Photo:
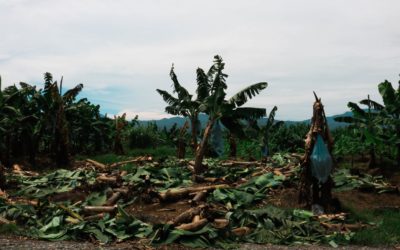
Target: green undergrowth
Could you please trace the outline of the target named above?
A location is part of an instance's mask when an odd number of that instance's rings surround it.
[[[161,147],[153,148],[133,149],[127,150],[124,155],[117,155],[113,153],[100,154],[96,155],[80,155],[76,156],[76,160],[84,160],[89,158],[100,162],[105,164],[109,164],[125,160],[131,159],[132,157],[145,156],[145,155],[149,156],[153,156],[155,160],[156,160],[168,157],[172,157],[176,155],[176,148],[169,146],[159,146]],[[193,155],[189,152],[188,152],[187,156],[189,157]]]
[[[357,219],[361,221],[369,222],[371,226],[356,232],[355,233],[352,239],[352,243],[357,245],[378,246],[392,246],[400,244],[400,211],[397,209],[376,209],[378,210],[355,211],[352,213],[352,217]]]

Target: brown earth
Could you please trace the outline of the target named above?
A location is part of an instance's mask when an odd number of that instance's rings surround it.
[[[128,241],[120,243],[115,243],[108,245],[103,245],[87,242],[65,241],[59,241],[53,242],[6,236],[0,236],[0,250],[46,250],[50,249],[65,250],[94,250],[98,249],[113,250],[127,250],[131,249],[156,250],[185,250],[192,249],[183,246],[174,244],[160,247],[150,247],[146,242],[134,241]],[[292,246],[279,246],[267,244],[263,245],[253,244],[242,244],[236,249],[243,250],[260,250],[264,249],[281,250],[303,249],[306,250],[329,249],[335,249],[327,246],[304,246],[300,245]],[[377,248],[361,246],[346,246],[335,248],[338,249],[347,249],[351,250],[355,249],[360,250],[395,249],[396,248],[388,248],[384,247]]]
[[[140,220],[148,223],[157,224],[166,223],[179,215],[185,211],[191,208],[191,207],[187,200],[181,200],[181,201],[169,203],[164,203],[144,204],[146,203],[133,204],[126,209],[127,212]]]

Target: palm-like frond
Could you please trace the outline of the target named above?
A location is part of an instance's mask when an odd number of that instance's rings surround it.
[[[394,106],[394,105],[396,98],[396,92],[393,87],[391,83],[389,81],[385,80],[385,81],[379,84],[378,87],[380,93],[383,99],[383,101],[386,107]]]
[[[276,107],[278,106],[274,106],[269,115],[266,126],[267,128],[271,127],[274,123],[275,119],[275,115],[278,108]]]
[[[221,117],[221,119],[220,120],[224,127],[226,127],[230,132],[231,133],[236,135],[239,139],[245,138],[245,135],[243,127],[239,120],[231,117]]]
[[[220,90],[218,89],[223,89],[223,90],[227,89],[226,79],[228,76],[227,74],[223,73],[223,70],[225,66],[225,64],[220,56],[216,55],[215,57],[214,55],[214,63],[213,67],[211,67],[209,72],[208,73],[209,82],[212,83],[211,86],[211,92],[216,92]]]
[[[182,113],[184,112],[178,108],[180,107],[174,106],[168,106],[165,108],[165,112],[169,113],[167,114],[176,115],[183,115]]]
[[[8,114],[12,116],[16,116],[20,115],[20,110],[12,106],[10,106],[6,105],[2,107],[2,110],[3,112]]]
[[[354,117],[348,116],[342,116],[340,117],[335,117],[334,119],[336,122],[340,122],[352,124],[360,123],[361,121],[361,120]]]
[[[51,73],[47,72],[45,74],[44,72],[45,87],[46,90],[46,87],[50,86],[53,82],[53,77]]]
[[[380,104],[379,103],[369,99],[363,99],[365,100],[361,100],[360,103],[361,104],[365,105],[372,108],[373,110],[380,111],[384,109],[384,106]]]
[[[179,104],[179,100],[171,95],[171,94],[164,90],[156,89],[157,92],[161,95],[165,102],[169,104],[170,105],[175,106]]]
[[[173,92],[178,94],[178,98],[181,100],[187,98],[191,96],[187,90],[180,84],[174,71],[174,66],[171,67],[170,75],[171,79],[173,82],[174,90]]]
[[[243,107],[241,108],[237,108],[233,110],[231,116],[236,119],[255,120],[259,119],[265,116],[266,114],[266,109],[264,108],[257,108],[247,107]]]
[[[356,118],[365,118],[367,114],[366,113],[364,110],[359,107],[356,103],[350,102],[349,102],[347,106],[349,107]]]
[[[83,84],[81,83],[79,84],[73,88],[69,90],[63,95],[63,99],[66,101],[70,101],[75,99],[77,95],[81,92],[83,88]]]
[[[249,100],[258,94],[264,89],[268,86],[267,82],[261,82],[249,86],[242,90],[237,93],[229,99],[229,103],[232,103],[236,105],[237,106],[241,106]]]
[[[204,100],[209,94],[211,86],[210,86],[207,75],[205,73],[202,68],[198,68],[196,72],[197,74],[197,87],[196,92],[197,96],[197,100],[200,101]]]

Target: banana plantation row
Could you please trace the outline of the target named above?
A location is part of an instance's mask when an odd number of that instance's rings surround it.
[[[52,165],[59,167],[70,165],[73,154],[95,154],[111,151],[122,155],[125,148],[157,147],[161,145],[173,146],[177,148],[177,155],[181,158],[185,156],[185,149],[188,144],[195,157],[195,175],[201,174],[204,170],[202,163],[204,156],[221,156],[259,158],[267,157],[273,152],[298,152],[304,150],[304,138],[310,126],[306,124],[285,125],[282,121],[274,121],[277,106],[271,110],[265,122],[258,121],[267,115],[265,108],[242,107],[246,102],[268,87],[265,81],[248,86],[231,97],[226,96],[227,85],[226,80],[228,75],[224,73],[224,63],[221,57],[215,55],[213,64],[207,72],[198,67],[196,93],[191,94],[180,84],[172,66],[170,74],[173,84],[172,94],[165,90],[156,89],[167,104],[165,111],[170,114],[187,117],[188,122],[181,129],[175,125],[171,128],[159,128],[154,124],[140,125],[137,117],[131,121],[126,121],[125,115],[110,118],[100,113],[100,106],[93,104],[85,98],[77,99],[78,94],[83,90],[83,84],[79,84],[74,88],[67,90],[62,89],[63,80],[55,81],[50,73],[44,73],[44,87],[40,88],[21,82],[18,87],[14,85],[1,89],[0,77],[0,158],[1,164],[8,167],[15,162],[28,162],[34,167],[44,159],[51,159]],[[369,155],[371,168],[376,166],[378,160],[400,163],[400,88],[394,89],[390,82],[384,81],[378,88],[383,100],[383,105],[368,98],[359,102],[366,107],[361,107],[350,101],[348,105],[352,112],[352,116],[335,118],[336,121],[351,124],[334,130],[332,134],[336,144],[334,151],[335,156],[346,156]],[[203,130],[199,120],[199,114],[208,114],[208,120]],[[230,149],[228,154],[224,153],[225,147]]]

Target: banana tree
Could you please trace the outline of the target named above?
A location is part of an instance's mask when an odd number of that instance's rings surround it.
[[[275,117],[276,111],[279,109],[275,106],[274,106],[269,115],[265,126],[260,127],[260,143],[262,155],[265,160],[270,154],[270,149],[269,144],[271,133],[276,130],[285,123],[282,121],[275,122]]]
[[[114,152],[115,154],[120,155],[124,154],[124,151],[122,141],[122,134],[123,130],[127,124],[126,119],[126,113],[125,113],[121,116],[114,116],[115,126],[114,148]]]
[[[367,111],[359,107],[356,103],[350,102],[349,101],[348,106],[354,115],[352,116],[334,117],[335,121],[340,122],[349,123],[352,128],[358,129],[361,135],[362,140],[366,143],[369,151],[370,157],[369,167],[372,168],[376,166],[376,147],[381,143],[378,132],[380,128],[378,120],[379,120],[379,112],[384,107],[377,102],[370,100],[369,96],[368,94],[368,98],[361,101],[359,103],[367,106]]]
[[[267,87],[267,82],[262,82],[251,85],[240,91],[227,100],[225,99],[227,86],[226,83],[226,79],[228,75],[224,74],[223,71],[225,64],[220,56],[215,56],[214,64],[212,68],[211,84],[209,87],[210,93],[204,100],[199,107],[200,111],[205,113],[209,116],[202,140],[196,151],[194,171],[195,177],[205,171],[205,167],[202,163],[207,143],[214,125],[219,121],[227,128],[230,130],[238,126],[238,118],[256,119],[265,116],[266,111],[262,108],[242,108],[241,106],[243,105],[250,99],[257,95],[261,91]]]
[[[21,83],[21,88],[19,89],[14,85],[8,87],[3,91],[1,91],[0,98],[0,113],[2,118],[0,122],[0,134],[3,142],[1,146],[3,155],[2,157],[7,166],[10,164],[9,160],[11,156],[21,157],[26,153],[27,149],[30,145],[30,135],[32,131],[32,123],[34,123],[36,119],[34,107],[32,107],[32,94],[35,93],[35,89],[25,83]]]
[[[394,89],[392,85],[389,81],[385,80],[385,81],[379,84],[378,88],[383,100],[384,106],[380,106],[380,108],[384,123],[384,128],[391,128],[394,132],[395,136],[394,139],[394,143],[397,149],[397,154],[396,158],[397,162],[397,166],[400,167],[400,80],[399,85],[397,89]],[[386,131],[389,133],[391,131]]]
[[[173,81],[173,94],[171,94],[164,90],[157,89],[156,91],[162,96],[164,100],[168,105],[165,109],[166,112],[173,115],[181,115],[188,118],[190,120],[191,128],[192,146],[195,151],[197,149],[198,141],[198,135],[200,131],[200,122],[198,116],[200,112],[199,107],[202,102],[209,94],[209,90],[210,84],[209,80],[211,75],[213,71],[212,67],[207,74],[200,68],[197,69],[197,86],[196,93],[197,95],[195,99],[193,97],[179,82],[177,77],[174,71],[174,66],[172,66],[170,73],[171,80]],[[179,96],[176,97],[172,96],[175,93]]]
[[[47,72],[44,77],[45,79],[45,85],[41,101],[41,107],[44,113],[41,121],[37,129],[39,134],[43,135],[44,131],[48,130],[51,131],[51,137],[49,138],[51,147],[51,153],[58,165],[65,166],[69,165],[70,161],[70,153],[69,124],[66,117],[66,111],[74,102],[77,96],[83,88],[83,84],[80,84],[62,94],[62,87],[63,79],[62,77],[59,85],[57,81],[53,81],[53,78],[51,74]]]
[[[19,90],[16,86],[11,86],[8,88],[12,88],[14,92],[14,98],[12,98],[12,103],[9,103],[14,107],[18,107],[18,112],[16,115],[17,122],[11,134],[14,136],[13,142],[12,149],[14,156],[18,157],[22,157],[28,154],[30,163],[34,165],[35,159],[36,148],[34,144],[35,134],[35,127],[39,120],[40,115],[40,111],[38,108],[37,96],[40,95],[35,86],[32,86],[26,83],[21,82]]]
[[[92,104],[85,98],[84,98],[68,106],[66,110],[66,116],[69,123],[70,131],[69,129],[71,143],[72,153],[77,153],[79,152],[89,154],[96,152],[101,152],[105,149],[112,149],[108,145],[112,144],[111,136],[110,136],[112,128],[112,122],[107,118],[103,117],[100,113],[100,106]]]

